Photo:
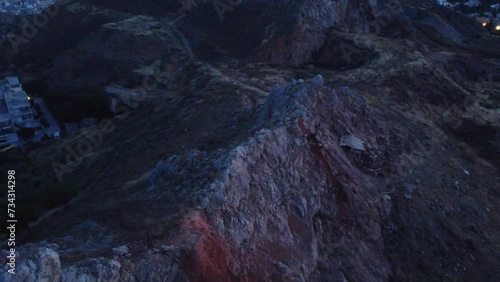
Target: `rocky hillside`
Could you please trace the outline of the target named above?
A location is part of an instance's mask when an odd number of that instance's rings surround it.
[[[29,229],[18,236],[22,242],[16,276],[1,274],[1,281],[449,281],[496,281],[500,259],[500,173],[500,125],[499,38],[490,36],[474,23],[446,10],[413,1],[262,1],[229,1],[222,13],[209,1],[190,1],[177,6],[149,1],[138,7],[135,2],[82,0],[63,6],[62,13],[88,15],[88,25],[71,44],[35,62],[41,76],[23,64],[32,52],[7,53],[6,60],[16,64],[24,77],[45,77],[54,91],[76,91],[82,87],[102,87],[112,82],[127,87],[143,87],[149,102],[111,120],[114,129],[103,135],[102,141],[59,183],[52,167],[54,162],[65,163],[68,148],[75,148],[90,132],[72,135],[26,152],[26,164],[34,174],[19,181],[36,193],[46,186],[70,187],[80,192],[72,200],[53,210],[38,210],[39,221],[30,222]],[[53,43],[65,33],[63,26],[49,37],[35,38],[25,48]],[[70,23],[84,22],[78,15]]]
[[[139,245],[132,249],[122,247],[113,251],[116,257],[112,260],[90,260],[69,268],[61,266],[58,245],[30,248],[39,259],[37,268],[31,269],[28,262],[19,268],[24,270],[16,276],[21,280],[31,276],[40,279],[49,272],[65,281],[80,281],[89,276],[95,279],[106,277],[113,281],[133,281],[138,273],[143,273],[139,280],[150,281],[184,277],[194,281],[269,280],[327,280],[337,277],[356,280],[388,280],[390,267],[384,255],[382,233],[384,219],[390,214],[390,196],[382,193],[383,181],[365,174],[353,163],[362,158],[372,166],[385,166],[390,160],[390,136],[382,121],[368,109],[362,96],[347,88],[334,90],[324,86],[323,78],[319,75],[309,83],[295,81],[287,85],[274,87],[259,113],[252,131],[256,132],[243,142],[231,148],[221,149],[211,152],[195,150],[183,155],[175,155],[160,162],[149,174],[146,197],[139,195],[135,197],[162,202],[166,207],[184,203],[196,208],[182,215],[178,231],[168,231],[171,243],[148,251]],[[340,138],[348,136],[356,136],[363,139],[366,150],[357,152],[339,147]],[[355,267],[356,272],[348,271]]]

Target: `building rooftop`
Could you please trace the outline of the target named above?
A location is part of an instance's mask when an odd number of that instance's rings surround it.
[[[4,100],[3,99],[3,95],[0,91],[0,121],[2,121],[6,119],[10,119],[10,115],[8,111],[8,109],[6,105]]]
[[[15,109],[17,109],[25,107],[29,107],[30,105],[28,98],[28,96],[23,92],[8,92],[3,94],[6,102],[10,108]]]
[[[22,87],[18,78],[14,76],[8,77],[0,83],[0,99],[5,100],[6,104],[12,109],[17,109],[30,106],[29,100],[27,94],[23,91]]]
[[[10,121],[10,116],[9,114],[4,112],[0,112],[0,123],[8,121]]]
[[[19,77],[13,76],[11,76],[6,78],[9,86],[12,88],[19,88],[21,87],[20,82],[18,78]]]

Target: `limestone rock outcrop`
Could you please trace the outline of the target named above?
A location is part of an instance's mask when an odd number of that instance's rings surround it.
[[[169,199],[175,198],[188,203],[193,203],[194,209],[184,215],[180,227],[172,234],[171,247],[133,252],[126,245],[113,248],[114,258],[90,259],[73,265],[61,267],[58,255],[51,249],[41,247],[34,258],[29,256],[20,268],[24,277],[47,277],[50,281],[132,281],[134,276],[141,281],[172,281],[186,278],[190,281],[227,281],[260,279],[278,281],[322,281],[343,277],[348,280],[366,281],[387,280],[390,267],[383,253],[384,245],[381,235],[382,224],[389,204],[379,191],[383,183],[366,173],[366,169],[385,164],[389,155],[389,136],[384,124],[372,113],[358,93],[347,88],[332,89],[323,85],[323,78],[319,76],[307,83],[301,80],[273,88],[255,123],[255,134],[246,141],[232,148],[210,153],[197,151],[184,156],[172,157],[160,163],[152,170],[148,192],[151,196]],[[344,134],[352,134],[365,141],[366,151],[352,151],[337,145]],[[12,281],[25,281],[17,275]],[[37,250],[33,245],[25,250]]]

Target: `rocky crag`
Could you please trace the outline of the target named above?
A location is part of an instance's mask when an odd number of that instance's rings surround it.
[[[142,5],[119,0],[99,1],[82,0],[62,6],[60,15],[16,54],[6,52],[6,60],[18,66],[23,79],[35,75],[25,63],[35,56],[34,63],[55,92],[74,90],[87,86],[100,87],[113,83],[126,87],[144,87],[144,78],[154,79],[154,89],[148,92],[149,103],[128,113],[128,118],[113,117],[114,129],[63,182],[81,192],[69,202],[44,217],[23,234],[17,276],[1,275],[5,281],[457,281],[493,281],[500,276],[497,266],[500,261],[499,131],[500,63],[496,47],[500,39],[487,35],[478,24],[451,11],[416,1],[234,1],[221,19],[212,2],[194,1],[196,5],[178,7],[172,2],[147,1]],[[58,183],[50,164],[64,161],[67,146],[74,146],[86,135],[77,134],[25,153],[37,174],[24,186],[36,191],[44,183]],[[74,27],[79,26],[63,45],[44,54],[42,46],[53,46]]]
[[[183,156],[173,156],[161,162],[150,173],[150,185],[147,191],[148,197],[163,200],[165,205],[173,205],[180,200],[197,207],[185,215],[178,231],[173,234],[171,245],[158,248],[130,250],[126,247],[114,249],[115,259],[87,260],[70,267],[62,267],[57,253],[59,246],[26,246],[21,253],[32,252],[35,259],[21,264],[15,281],[48,279],[52,281],[83,281],[87,279],[113,281],[154,281],[187,278],[192,281],[273,280],[283,281],[328,280],[338,277],[350,280],[388,280],[390,265],[385,257],[382,235],[383,222],[390,212],[390,196],[382,193],[383,180],[365,174],[362,167],[355,165],[362,159],[366,165],[377,168],[388,164],[391,153],[391,138],[383,122],[369,109],[361,96],[350,88],[332,89],[324,86],[323,77],[317,76],[309,83],[294,81],[287,85],[275,86],[259,113],[254,129],[256,133],[246,141],[234,147],[214,152],[193,151]],[[339,147],[341,137],[351,135],[364,140],[365,151]],[[9,273],[2,277],[9,282]]]

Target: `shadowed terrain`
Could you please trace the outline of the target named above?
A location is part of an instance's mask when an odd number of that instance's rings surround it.
[[[23,83],[44,81],[44,95],[70,98],[86,88],[101,89],[111,83],[143,92],[141,106],[126,108],[123,114],[111,118],[112,129],[107,134],[89,129],[2,157],[1,169],[15,167],[19,174],[19,206],[27,206],[23,232],[18,235],[23,244],[17,277],[0,276],[8,282],[49,277],[55,281],[446,281],[464,280],[493,281],[499,276],[500,250],[499,158],[500,37],[491,36],[474,21],[440,7],[407,1],[243,1],[226,10],[222,21],[212,2],[198,1],[188,12],[172,0],[140,2],[79,0],[62,5],[58,14],[16,54],[5,41],[3,60],[16,66]],[[76,150],[83,140],[99,140],[77,166],[64,174],[60,183],[53,168],[54,162],[67,166],[68,150]],[[348,136],[363,141],[363,150],[347,147],[339,142]]]

